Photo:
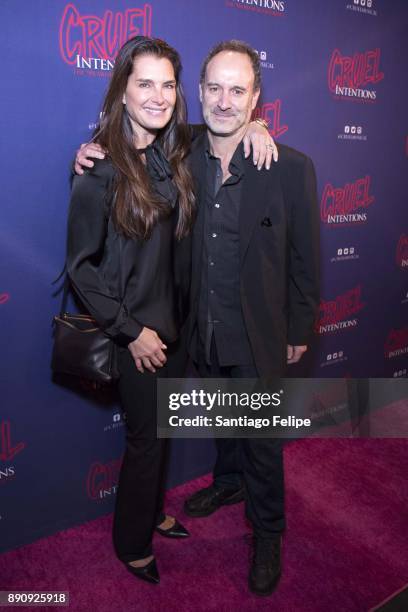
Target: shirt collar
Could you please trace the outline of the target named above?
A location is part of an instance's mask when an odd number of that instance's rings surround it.
[[[231,159],[229,166],[229,171],[233,176],[241,177],[244,173],[244,150],[242,141],[240,141],[237,146]],[[210,150],[210,145],[207,132],[205,138],[205,153],[207,164],[210,159],[219,159],[212,154]]]

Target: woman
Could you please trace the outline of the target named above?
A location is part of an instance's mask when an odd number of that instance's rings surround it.
[[[168,537],[185,537],[189,535],[186,529],[172,517],[166,516],[163,511],[166,442],[156,439],[156,377],[183,377],[186,357],[179,336],[189,284],[189,234],[194,218],[194,200],[191,178],[186,161],[190,137],[183,95],[179,81],[181,66],[177,52],[161,40],[137,37],[127,42],[119,52],[103,107],[101,124],[94,141],[110,154],[105,160],[97,160],[90,172],[74,178],[69,218],[67,269],[72,283],[82,302],[104,330],[119,346],[120,396],[126,416],[127,443],[119,481],[113,535],[117,555],[135,576],[156,583],[160,581],[152,550],[152,537],[155,530]]]
[[[152,551],[152,538],[154,530],[171,537],[185,537],[190,534],[173,518],[162,514],[165,465],[165,440],[156,440],[156,377],[161,376],[182,377],[184,356],[179,346],[179,331],[182,321],[179,277],[183,276],[179,267],[193,219],[194,201],[191,178],[186,161],[189,139],[184,98],[179,80],[181,65],[178,53],[163,41],[137,36],[125,44],[118,54],[103,108],[101,124],[95,140],[109,151],[109,158],[98,161],[90,173],[74,177],[69,217],[67,269],[73,286],[84,305],[108,335],[118,344],[119,392],[126,417],[127,443],[119,481],[113,533],[117,555],[134,575],[152,582],[159,582],[159,577]]]

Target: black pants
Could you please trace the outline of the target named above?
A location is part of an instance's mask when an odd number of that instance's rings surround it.
[[[348,402],[352,432],[355,437],[370,437],[370,424],[369,420],[370,404],[369,379],[347,379],[347,390]]]
[[[158,377],[184,377],[186,361],[186,353],[181,343],[168,344],[166,365],[152,373],[146,370],[143,374],[138,371],[129,350],[124,348],[119,354],[119,369],[120,373],[119,390],[123,409],[126,416],[126,447],[119,479],[113,529],[113,541],[117,556],[125,563],[152,555],[152,539],[155,527],[164,520],[163,505],[164,499],[168,448],[167,439],[157,439],[156,394],[156,382]]]
[[[282,440],[278,438],[216,438],[217,458],[213,473],[215,486],[235,490],[245,485],[246,515],[253,527],[255,536],[266,538],[282,533],[285,527],[284,508],[284,481]],[[201,377],[228,378],[259,378],[254,364],[224,367],[219,365],[215,346],[212,342],[211,351],[211,366],[203,362],[196,364]]]

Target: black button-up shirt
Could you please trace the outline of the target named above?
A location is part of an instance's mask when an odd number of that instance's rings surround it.
[[[238,146],[229,165],[230,177],[223,183],[221,160],[210,153],[207,140],[206,157],[207,162],[205,200],[201,204],[204,208],[204,237],[203,244],[202,279],[198,312],[198,331],[204,359],[210,364],[210,350],[212,338],[214,337],[219,364],[225,366],[251,364],[253,360],[242,312],[240,296],[239,252],[239,216],[242,187],[242,180],[244,173],[244,156],[242,142]]]

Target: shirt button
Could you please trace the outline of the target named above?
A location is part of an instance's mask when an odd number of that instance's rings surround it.
[[[215,265],[213,261],[211,261],[210,264],[210,266],[214,266]]]
[[[219,203],[215,203],[215,207],[218,208],[220,208],[220,204]]]
[[[210,291],[210,294],[214,294],[214,290],[212,288]]]
[[[217,237],[217,234],[216,233],[212,233],[212,237],[215,238]]]

